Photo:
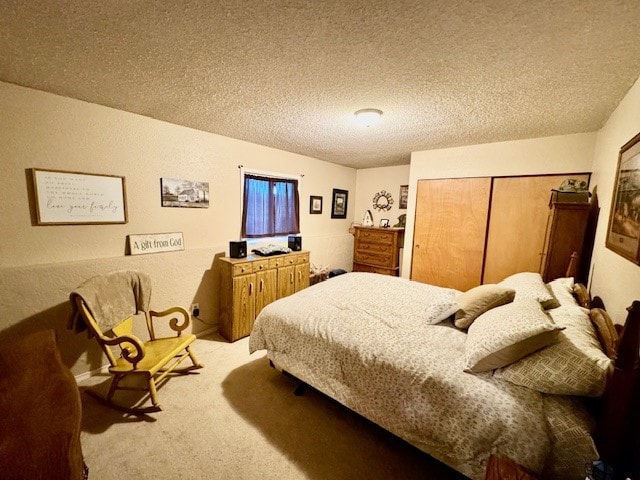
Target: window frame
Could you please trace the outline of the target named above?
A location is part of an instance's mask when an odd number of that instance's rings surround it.
[[[240,217],[241,221],[240,230],[240,237],[250,243],[256,243],[267,240],[273,240],[286,239],[288,235],[298,234],[301,232],[300,219],[300,192],[302,179],[303,175],[283,174],[283,173],[250,169],[239,166],[240,170]],[[288,181],[293,181],[297,182],[297,189],[296,193],[297,205],[296,204],[297,216],[298,232],[285,234],[258,236],[245,236],[245,219],[244,215],[245,207],[245,179],[246,175],[264,178],[268,180],[279,181],[277,180]]]

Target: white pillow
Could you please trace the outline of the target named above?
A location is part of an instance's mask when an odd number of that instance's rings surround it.
[[[574,281],[573,277],[567,277],[563,278],[558,278],[546,284],[555,298],[557,299],[560,306],[569,305],[577,305],[577,301],[573,293],[574,285]]]
[[[455,314],[459,307],[458,303],[455,298],[456,292],[451,289],[441,291],[435,295],[434,294],[433,302],[426,307],[426,315],[425,319],[427,324],[435,324],[439,323]]]
[[[509,303],[492,309],[479,316],[470,326],[467,335],[465,347],[464,369],[468,372],[481,372],[491,370],[505,366],[517,361],[523,357],[548,345],[555,340],[561,328],[543,311],[539,301],[532,299],[524,299],[518,302]]]
[[[565,328],[558,336],[557,342],[510,365],[495,371],[494,376],[525,387],[546,393],[566,395],[599,396],[604,392],[608,375],[613,367],[612,362],[603,351],[586,309],[576,306],[563,306],[549,311],[550,316],[560,325]]]
[[[555,308],[559,306],[559,302],[552,294],[545,284],[540,273],[534,272],[521,272],[512,275],[499,282],[498,285],[514,289],[516,292],[515,300],[516,302],[526,298],[531,298],[537,300],[546,309],[551,308]]]

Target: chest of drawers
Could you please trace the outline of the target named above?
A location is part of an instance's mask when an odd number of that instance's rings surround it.
[[[396,276],[399,276],[399,250],[403,247],[404,239],[404,229],[392,228],[355,227],[354,236],[354,250],[353,271],[370,272]]]
[[[235,259],[226,257],[220,258],[220,334],[231,342],[250,334],[252,329],[255,318],[265,306],[277,299],[290,295],[309,286],[310,267],[308,250],[270,257],[249,257],[242,259]]]

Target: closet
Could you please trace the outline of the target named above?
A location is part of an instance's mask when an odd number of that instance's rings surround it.
[[[485,177],[418,180],[411,273],[411,279],[431,284],[455,288],[463,291],[483,283],[496,283],[510,275],[522,271],[541,271],[548,222],[550,217],[550,202],[552,189],[558,188],[565,179],[572,178],[589,181],[589,173],[506,177]],[[563,235],[553,237],[556,242],[563,240]]]

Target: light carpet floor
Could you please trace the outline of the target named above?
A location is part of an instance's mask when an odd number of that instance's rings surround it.
[[[159,399],[164,411],[140,417],[131,416],[108,408],[83,393],[82,447],[91,480],[130,479],[318,479],[407,479],[460,480],[464,477],[313,389],[307,388],[303,397],[292,394],[298,382],[270,367],[264,351],[249,355],[247,338],[230,344],[216,335],[196,340],[193,349],[205,368],[192,375],[172,377],[159,390]],[[108,379],[107,375],[94,377],[80,384],[81,390],[90,385],[103,388]]]

